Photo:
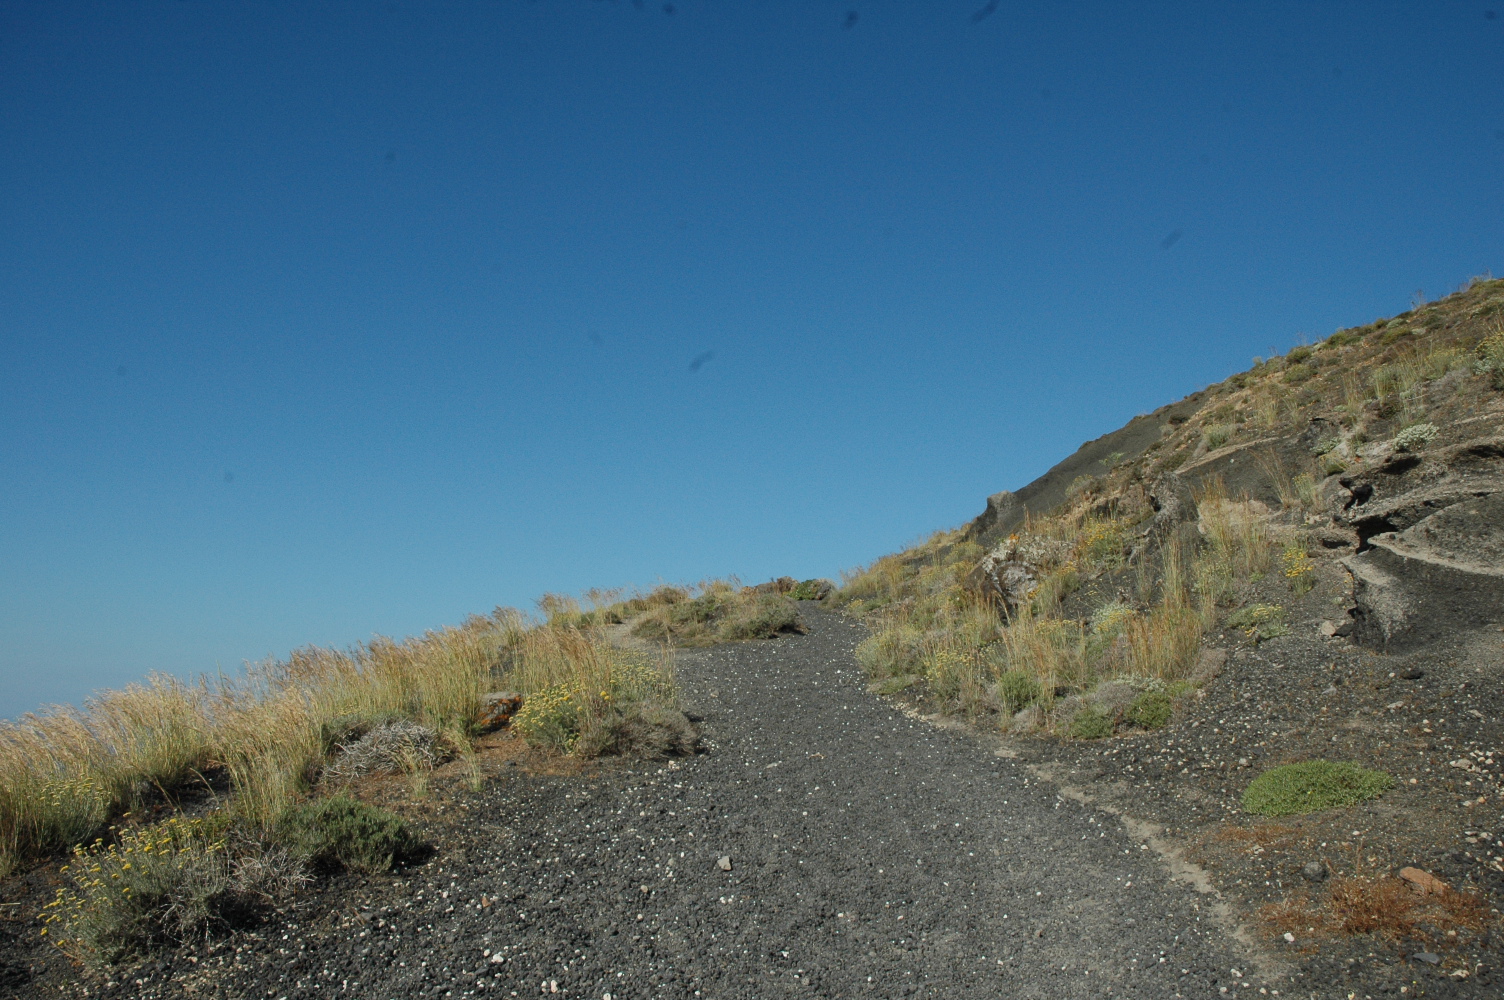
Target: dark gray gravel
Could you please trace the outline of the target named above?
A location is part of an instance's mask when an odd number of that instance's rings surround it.
[[[1201,997],[1280,990],[1289,982],[1253,979],[1246,955],[1214,920],[1209,898],[1172,879],[1164,863],[1109,815],[1061,798],[983,738],[917,721],[868,693],[851,651],[866,633],[852,621],[806,609],[812,634],[680,655],[679,670],[691,707],[702,716],[709,752],[665,765],[610,765],[578,775],[537,775],[518,768],[445,806],[446,823],[466,836],[442,838],[435,859],[398,877],[340,882],[285,920],[134,972],[113,986],[92,983],[91,995],[271,997],[537,996],[544,993],[596,998],[821,996],[828,997]]]

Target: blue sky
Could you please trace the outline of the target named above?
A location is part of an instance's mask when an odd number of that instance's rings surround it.
[[[980,512],[986,494],[1024,484],[1087,439],[1288,346],[1437,297],[1482,271],[1504,272],[1504,2],[1407,4],[779,3],[500,1],[482,4],[5,4],[0,13],[0,717],[125,683],[157,669],[192,675],[319,644],[415,633],[548,592],[706,578],[832,575]]]

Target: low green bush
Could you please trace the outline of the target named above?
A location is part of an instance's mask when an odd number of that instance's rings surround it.
[[[1286,384],[1298,384],[1308,381],[1316,375],[1316,369],[1310,364],[1304,363],[1290,365],[1283,374],[1282,379]]]
[[[389,811],[365,803],[348,795],[338,795],[298,804],[283,814],[273,833],[274,838],[295,855],[318,867],[341,867],[358,872],[375,873],[387,871],[418,846],[418,840],[402,819]]]
[[[1140,693],[1130,704],[1126,713],[1128,721],[1142,728],[1151,730],[1162,728],[1170,721],[1173,706],[1171,697],[1163,691],[1150,690]]]
[[[891,677],[911,675],[922,676],[924,672],[925,643],[923,634],[917,627],[896,623],[881,628],[855,648],[855,656],[865,669],[869,677],[880,680]]]
[[[1419,449],[1436,437],[1439,432],[1437,427],[1431,423],[1427,422],[1414,424],[1403,429],[1394,437],[1394,443],[1397,450],[1404,451],[1411,451]]]
[[[1222,447],[1228,443],[1234,431],[1233,426],[1226,424],[1213,424],[1205,428],[1203,434],[1203,441],[1207,451],[1213,451]]]
[[[769,639],[785,633],[801,633],[807,631],[796,606],[787,598],[780,595],[764,594],[746,602],[740,602],[730,608],[714,630],[715,641],[738,641],[754,639]]]
[[[792,600],[820,600],[830,593],[833,588],[829,581],[821,579],[812,579],[799,582],[787,595]]]
[[[1352,763],[1315,760],[1279,766],[1266,771],[1251,782],[1241,799],[1244,810],[1255,815],[1276,816],[1306,813],[1324,809],[1347,807],[1377,796],[1392,786],[1394,778],[1383,772],[1366,769]]]
[[[1068,736],[1079,739],[1099,739],[1111,736],[1116,728],[1111,716],[1096,706],[1088,703],[1082,706],[1072,718],[1068,730]]]

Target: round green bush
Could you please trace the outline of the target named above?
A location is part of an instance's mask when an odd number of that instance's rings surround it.
[[[372,873],[390,870],[395,863],[418,846],[417,839],[401,818],[390,812],[342,794],[295,805],[286,812],[277,826],[274,836],[294,854],[319,867],[341,866],[354,871]]]
[[[1167,693],[1160,691],[1144,691],[1136,697],[1129,706],[1126,714],[1130,722],[1145,729],[1158,729],[1168,724],[1172,714],[1172,701]]]
[[[1086,704],[1072,718],[1068,731],[1071,737],[1081,739],[1099,739],[1111,736],[1115,729],[1113,718],[1094,705]]]
[[[1279,816],[1312,812],[1324,809],[1347,807],[1377,796],[1392,786],[1393,778],[1386,773],[1363,768],[1353,763],[1316,760],[1278,766],[1266,771],[1251,782],[1242,798],[1243,810],[1254,815]]]

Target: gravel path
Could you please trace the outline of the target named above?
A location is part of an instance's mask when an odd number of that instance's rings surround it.
[[[306,921],[210,951],[129,984],[136,996],[178,994],[275,997],[535,996],[552,992],[586,998],[897,997],[1207,997],[1283,986],[1255,979],[1212,915],[1209,898],[1172,879],[1166,864],[1111,816],[1058,795],[982,738],[916,721],[869,693],[851,651],[865,634],[859,625],[806,607],[811,634],[680,655],[679,671],[689,705],[702,717],[710,752],[668,765],[609,766],[571,776],[511,772],[447,809],[469,836],[399,879],[351,880]]]

